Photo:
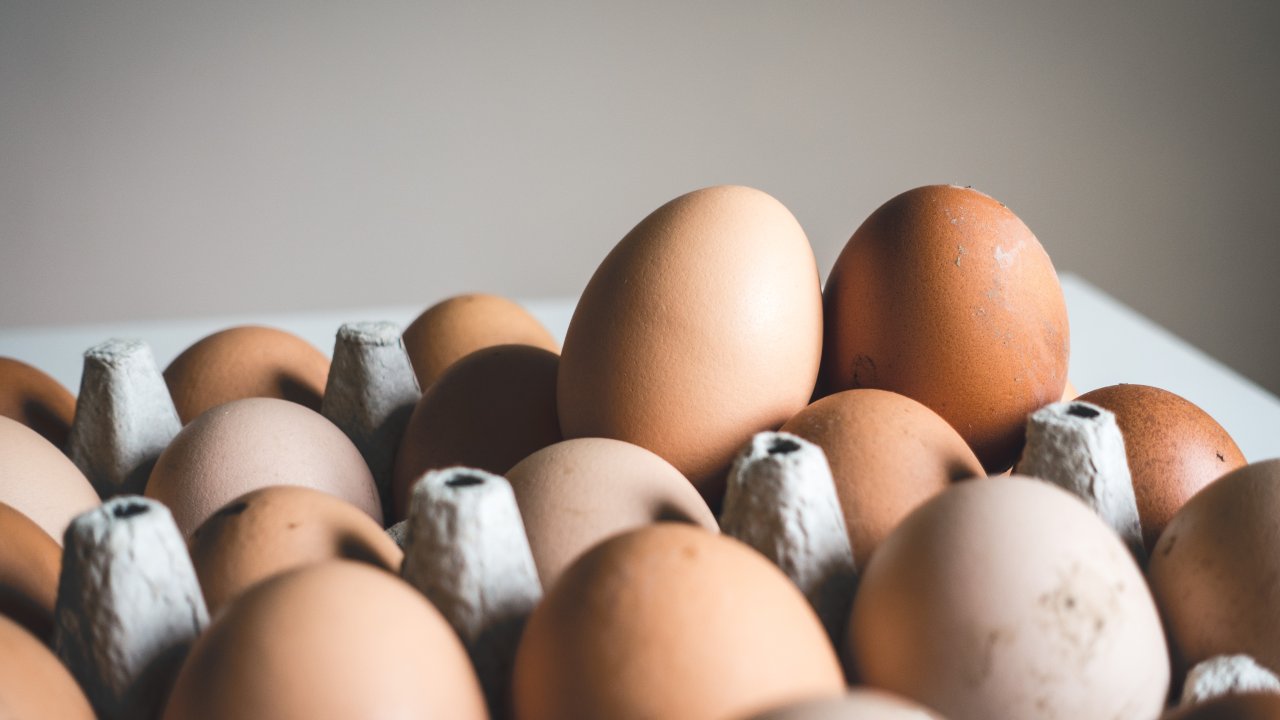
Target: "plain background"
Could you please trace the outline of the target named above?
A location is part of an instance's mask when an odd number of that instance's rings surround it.
[[[853,229],[878,205],[904,189],[940,181],[974,185],[1007,203],[1036,232],[1060,269],[1076,273],[1274,391],[1280,387],[1280,2],[806,2],[484,3],[135,0],[0,0],[0,325],[54,324],[432,302],[459,291],[480,290],[527,298],[577,295],[609,248],[643,216],[673,196],[713,183],[759,186],[782,200],[805,225],[824,276]]]

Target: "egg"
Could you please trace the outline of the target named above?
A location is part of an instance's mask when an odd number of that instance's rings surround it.
[[[61,549],[58,543],[32,520],[8,505],[0,503],[0,615],[15,621],[43,640],[50,640],[61,562]]]
[[[1013,212],[992,197],[967,187],[937,185],[917,188],[898,195],[873,212],[854,233],[835,262],[825,289],[825,340],[821,383],[828,393],[853,388],[878,388],[905,394],[934,410],[959,432],[990,473],[1009,469],[1021,451],[1027,414],[1061,398],[1067,378],[1069,335],[1065,302],[1054,267],[1037,238]]]
[[[255,397],[265,397],[289,400],[318,411],[327,381],[330,361],[326,355],[303,339],[282,330],[256,326],[239,326],[216,332],[191,345],[169,364],[163,374],[181,421],[186,424],[212,407],[234,400]]]
[[[1177,672],[1217,655],[1246,654],[1273,672],[1280,668],[1280,623],[1275,622],[1280,600],[1280,555],[1275,551],[1280,542],[1280,458],[1244,466],[1209,484],[1192,498],[1175,514],[1154,546],[1148,565],[1148,580],[1166,625]]]
[[[366,563],[392,573],[399,573],[403,553],[393,539],[367,514],[349,503],[321,491],[297,486],[273,486],[252,491],[232,501],[201,524],[189,540],[191,557],[210,615],[218,612],[230,601],[258,582],[295,568],[331,559],[346,559]]]
[[[285,720],[324,718],[427,718],[486,719],[487,715],[480,687],[459,638],[438,611],[417,591],[393,575],[364,564],[332,560],[298,569],[259,583],[229,605],[197,639],[179,673],[163,715],[164,720],[260,719]]]
[[[556,382],[559,358],[550,351],[526,345],[501,345],[480,350],[455,363],[425,392],[414,407],[398,449],[392,480],[395,519],[407,517],[411,488],[426,471],[460,465],[503,474],[527,455],[562,439],[556,409]]]
[[[63,386],[47,374],[32,366],[12,358],[0,357],[0,416],[11,418],[30,427],[59,448],[65,448],[75,409],[75,397]]]
[[[661,521],[677,521],[695,524],[715,532],[719,528],[707,504],[679,471],[654,453],[623,441],[601,438],[580,438],[560,442],[539,450],[517,464],[506,475],[515,494],[538,572],[544,587],[552,586],[572,561],[595,545],[618,533]]]
[[[14,621],[0,615],[0,658],[4,658],[4,666],[0,676],[0,717],[15,720],[93,720],[95,715],[87,699],[72,676],[57,657],[39,640]]]
[[[670,201],[645,218],[616,245],[595,272],[576,307],[564,343],[558,382],[559,420],[565,437],[610,437],[645,447],[674,464],[716,508],[723,494],[727,470],[736,452],[758,431],[777,428],[807,403],[813,388],[821,352],[822,317],[819,278],[813,252],[799,223],[780,202],[760,190],[737,186],[718,186],[695,191]]]
[[[0,417],[0,503],[6,503],[33,520],[60,545],[67,526],[74,517],[100,504],[101,500],[81,471],[54,445],[26,425],[6,417]]]
[[[861,681],[921,702],[951,719],[1153,718],[1161,711],[1171,682],[1168,655],[1159,616],[1139,569],[1121,540],[1089,507],[1067,492],[1041,480],[1017,476],[957,483],[910,514],[880,546],[862,576],[849,624],[849,649]]]
[[[858,687],[845,696],[840,698],[812,701],[785,707],[757,716],[752,720],[942,720],[940,716],[925,707],[890,693],[870,688]]]
[[[1146,548],[1151,549],[1174,514],[1198,491],[1216,479],[1246,463],[1244,456],[1229,434],[1201,408],[1173,393],[1159,388],[1135,384],[1119,384],[1091,391],[1080,396],[1079,400],[1096,404],[1114,413],[1123,438]]]
[[[188,538],[205,520],[234,499],[250,491],[274,485],[297,485],[324,491],[352,504],[381,524],[383,515],[372,475],[362,456],[345,434],[317,412],[290,401],[268,398],[250,398],[219,405],[184,427],[159,457],[147,482],[144,494],[167,505],[180,529]]]
[[[403,341],[421,388],[425,390],[452,364],[475,351],[496,345],[517,344],[529,345],[559,354],[559,347],[554,337],[542,324],[520,305],[503,297],[487,294],[465,294],[446,299],[430,307],[417,317],[403,332]]]
[[[983,467],[959,434],[931,409],[903,395],[876,389],[857,389],[833,394],[813,403],[785,423],[781,429],[821,446],[832,470],[857,566],[864,567],[873,551],[909,512],[956,481],[984,475]]]
[[[793,584],[761,555],[733,539],[685,524],[661,523],[619,535],[593,548],[571,565],[531,614],[516,653],[513,702],[519,720],[663,718],[667,720],[746,717],[788,703],[843,694],[844,680],[837,658],[816,615]]]
[[[1195,705],[1175,709],[1161,716],[1161,720],[1280,720],[1280,694],[1265,692],[1250,692],[1246,693],[1223,695]]]

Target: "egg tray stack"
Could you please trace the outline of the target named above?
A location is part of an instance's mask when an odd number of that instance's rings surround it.
[[[502,475],[467,465],[446,466],[416,445],[420,432],[458,447],[448,412],[418,418],[448,380],[423,396],[399,326],[357,322],[339,328],[319,414],[280,399],[234,399],[186,424],[145,342],[112,339],[89,350],[65,452],[96,491],[64,502],[70,523],[1,504],[0,641],[11,659],[0,678],[0,708],[16,717],[201,718],[421,716],[551,718],[1157,717],[1177,686],[1186,704],[1168,717],[1275,717],[1280,696],[1240,693],[1280,687],[1266,665],[1280,658],[1272,598],[1280,462],[1244,466],[1162,512],[1163,534],[1147,521],[1149,468],[1134,461],[1148,434],[1205,423],[1182,401],[1157,391],[1134,411],[1121,400],[1153,389],[1111,389],[1009,412],[988,403],[966,423],[899,394],[870,388],[896,371],[878,337],[842,338],[830,325],[876,325],[844,317],[906,277],[895,264],[926,265],[925,276],[980,265],[989,284],[923,294],[937,332],[939,298],[977,315],[958,295],[985,296],[1064,354],[1059,370],[1047,369],[1008,332],[997,339],[1006,351],[975,374],[1009,373],[1027,386],[1065,371],[1065,324],[1020,316],[1060,312],[1043,287],[1009,306],[1010,286],[1051,267],[1035,239],[1005,207],[967,188],[939,186],[904,193],[875,212],[852,239],[827,285],[827,334],[819,398],[809,405],[825,313],[812,294],[774,291],[807,283],[813,254],[793,217],[771,197],[745,188],[709,188],[665,204],[618,244],[582,295],[561,360],[550,364],[565,440],[539,437],[501,461]],[[279,449],[303,426],[315,426],[311,465],[281,488],[272,473],[196,489],[183,484],[238,450],[218,439],[196,460],[175,460],[190,434],[237,435]],[[921,214],[940,217],[934,257],[897,258],[869,237],[919,230]],[[453,377],[487,362],[498,376],[533,385],[502,363],[511,346],[468,354]],[[704,401],[725,382],[679,366],[690,359],[734,378],[737,394]],[[689,268],[708,288],[685,296],[691,276],[652,270],[665,261]],[[649,417],[640,429],[618,425],[628,410]],[[948,353],[972,356],[964,338],[944,341]],[[53,533],[65,525],[64,548],[48,542],[37,522]],[[967,480],[1010,465],[1019,476]],[[1224,557],[1215,540],[1254,549]],[[773,347],[759,325],[782,325]],[[341,468],[343,453],[363,460],[356,471]],[[1226,448],[1210,418],[1207,443]],[[684,315],[716,307],[707,323]],[[611,380],[650,377],[639,389]],[[364,483],[325,485],[356,473]],[[920,314],[893,300],[902,319]],[[689,325],[703,340],[681,343]],[[707,256],[721,260],[708,282]]]

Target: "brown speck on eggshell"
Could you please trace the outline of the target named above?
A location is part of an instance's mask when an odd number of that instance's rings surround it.
[[[57,447],[64,448],[74,415],[76,400],[70,391],[44,372],[28,364],[12,358],[0,357],[0,416],[8,417],[30,427]]]

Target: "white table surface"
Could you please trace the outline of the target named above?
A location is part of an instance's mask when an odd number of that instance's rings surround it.
[[[1225,427],[1251,462],[1280,456],[1280,399],[1076,276],[1064,273],[1061,279],[1070,315],[1072,352],[1069,377],[1081,392],[1121,382],[1153,385],[1175,392],[1202,407]],[[402,306],[331,311],[230,316],[72,326],[0,328],[0,356],[11,356],[40,368],[74,391],[78,389],[83,350],[111,337],[138,338],[149,342],[161,368],[198,338],[227,327],[242,324],[262,324],[289,330],[331,354],[335,331],[344,322],[363,320],[388,320],[405,325],[426,306]],[[571,299],[526,301],[522,303],[562,341],[574,306]]]

